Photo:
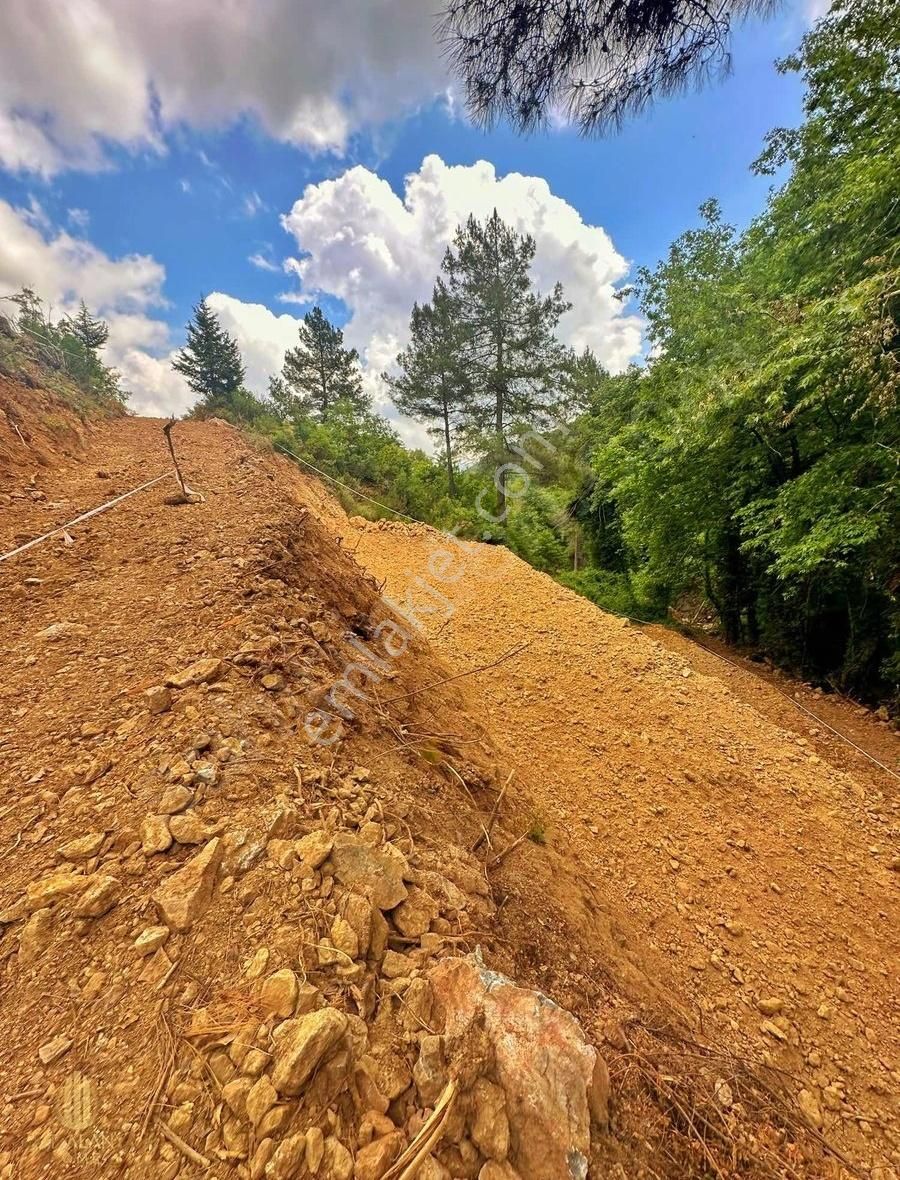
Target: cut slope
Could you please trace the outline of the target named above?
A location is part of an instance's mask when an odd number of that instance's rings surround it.
[[[809,739],[774,726],[714,677],[698,671],[710,658],[677,654],[536,572],[505,549],[475,544],[442,582],[438,553],[449,545],[428,527],[354,519],[347,544],[394,598],[419,610],[425,630],[454,673],[489,664],[520,643],[528,646],[497,668],[464,681],[469,705],[524,781],[525,792],[551,842],[590,879],[603,909],[631,928],[632,945],[661,955],[666,982],[696,1011],[696,1027],[784,1070],[799,1104],[848,1155],[871,1166],[897,1160],[900,1068],[896,998],[900,906],[898,902],[896,781],[882,774],[846,774],[815,753]],[[438,603],[426,583],[446,596]]]

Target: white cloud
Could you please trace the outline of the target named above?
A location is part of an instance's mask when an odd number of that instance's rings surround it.
[[[275,273],[282,273],[282,267],[270,259],[260,252],[256,252],[248,256],[249,263],[256,268],[265,271]]]
[[[263,201],[258,192],[254,191],[244,197],[243,204],[243,210],[246,216],[252,217],[266,208],[265,202]]]
[[[329,0],[230,0],[158,0],[150,5],[119,0],[5,0],[0,41],[0,166],[48,175],[68,166],[103,167],[105,142],[161,151],[165,131],[181,123],[207,128],[225,125],[241,115],[253,115],[270,135],[307,148],[342,150],[352,131],[401,114],[435,98],[446,89],[446,72],[433,33],[434,10],[419,0]]]
[[[111,332],[103,358],[122,372],[125,386],[134,393],[129,406],[137,412],[149,414],[183,413],[195,400],[182,378],[171,370],[168,324],[148,313],[166,303],[162,293],[165,269],[149,255],[130,254],[114,260],[88,241],[51,227],[38,204],[24,211],[0,200],[0,293],[6,295],[28,285],[51,306],[54,318],[74,310],[79,299],[84,299],[93,312],[107,319]]]
[[[589,345],[608,368],[620,372],[640,351],[641,326],[638,317],[624,313],[614,285],[626,276],[629,266],[601,227],[586,224],[576,209],[552,193],[545,179],[513,173],[499,178],[492,164],[482,161],[470,166],[450,166],[432,154],[407,178],[402,199],[387,182],[362,166],[353,167],[338,178],[309,186],[283,221],[305,256],[287,262],[307,293],[321,291],[340,297],[353,313],[345,331],[349,342],[361,350],[369,369],[377,373],[390,364],[405,339],[409,314],[413,301],[429,299],[444,251],[458,226],[471,213],[482,220],[496,207],[503,218],[520,232],[532,234],[538,242],[533,271],[537,286],[546,292],[559,280],[573,308],[560,322],[561,338],[579,350]]]
[[[81,208],[76,207],[67,209],[67,215],[69,222],[77,228],[83,231],[87,229],[90,223],[90,214],[88,210]]]

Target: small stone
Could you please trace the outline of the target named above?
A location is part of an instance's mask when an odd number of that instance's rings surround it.
[[[119,897],[121,890],[120,882],[114,877],[108,875],[98,874],[91,878],[89,886],[81,896],[72,911],[75,917],[84,918],[98,918],[107,913],[116,903]]]
[[[266,1167],[271,1159],[276,1147],[275,1139],[265,1138],[259,1142],[252,1159],[250,1166],[250,1180],[263,1180]]]
[[[217,838],[212,840],[182,868],[168,877],[154,894],[153,898],[161,917],[172,930],[186,933],[209,905],[222,853],[222,842]]]
[[[72,1039],[64,1035],[60,1034],[48,1042],[40,1046],[38,1050],[38,1055],[41,1061],[45,1066],[57,1060],[69,1051],[73,1043]]]
[[[204,843],[220,833],[220,827],[207,825],[193,811],[185,814],[172,815],[169,821],[169,829],[173,838],[180,844],[193,845]]]
[[[166,685],[178,689],[182,689],[206,683],[211,683],[221,678],[225,671],[225,665],[221,659],[211,658],[206,658],[198,661],[182,671],[167,678]]]
[[[23,927],[19,935],[19,958],[22,963],[29,963],[36,959],[49,946],[52,936],[52,909],[44,908],[34,912]]]
[[[348,1149],[334,1136],[329,1136],[324,1143],[321,1167],[321,1174],[324,1180],[349,1180],[353,1174],[353,1159]]]
[[[165,926],[153,926],[144,929],[134,941],[133,946],[139,956],[145,956],[154,952],[166,942],[170,934],[169,928]]]
[[[272,1082],[279,1093],[292,1097],[298,1096],[313,1073],[347,1031],[349,1022],[347,1015],[329,1006],[296,1019],[288,1020],[278,1026],[273,1035],[275,1042]]]
[[[787,1038],[783,1030],[770,1020],[766,1020],[761,1023],[760,1028],[762,1032],[766,1033],[781,1042],[785,1042]]]
[[[37,638],[53,642],[66,638],[86,637],[89,633],[89,629],[86,625],[67,621],[63,621],[51,625],[37,633]]]
[[[310,833],[294,842],[294,850],[297,858],[314,870],[319,868],[332,851],[333,839],[327,832],[319,830]]]
[[[88,879],[84,875],[70,872],[55,873],[31,883],[27,886],[25,898],[26,909],[30,912],[50,906],[64,898],[85,889]]]
[[[262,1075],[255,1083],[247,1094],[245,1107],[247,1116],[255,1128],[277,1101],[278,1096],[276,1091],[267,1077]]]
[[[392,910],[407,898],[408,893],[403,881],[404,873],[408,871],[405,860],[396,848],[388,844],[379,849],[372,848],[349,833],[338,833],[334,838],[330,859],[336,879],[349,887],[368,895],[380,910]]]
[[[163,816],[173,816],[182,811],[193,802],[194,795],[190,789],[180,784],[175,784],[167,788],[162,797],[159,804],[159,813]]]
[[[729,1109],[733,1104],[734,1099],[732,1089],[725,1079],[720,1078],[715,1081],[714,1090],[716,1101],[725,1109]]]
[[[438,917],[439,911],[437,903],[428,893],[416,886],[409,890],[408,898],[397,906],[391,916],[395,926],[404,937],[416,939],[428,931],[433,920]]]
[[[821,1109],[818,1102],[812,1092],[804,1088],[799,1091],[798,1098],[798,1104],[802,1112],[813,1126],[817,1129],[821,1129],[823,1122],[823,1117]]]
[[[413,1071],[413,1078],[419,1094],[422,1107],[433,1107],[447,1083],[447,1072],[443,1052],[443,1038],[436,1035],[426,1035],[421,1038],[419,1056]]]
[[[291,969],[286,968],[269,975],[263,983],[260,992],[260,1002],[264,1011],[281,1018],[291,1017],[294,1013],[298,994],[298,983],[296,975]]]
[[[161,815],[147,815],[143,821],[141,827],[142,850],[147,855],[165,852],[171,847],[173,840],[166,817]]]
[[[306,1166],[311,1175],[316,1175],[321,1164],[324,1151],[324,1134],[318,1126],[308,1128],[306,1135]]]
[[[153,686],[144,692],[144,700],[147,707],[151,714],[157,715],[167,711],[171,708],[172,702],[172,694],[168,687],[160,686]]]
[[[784,1002],[780,999],[772,997],[758,999],[756,1006],[759,1012],[764,1015],[769,1017],[777,1015],[783,1010]]]
[[[285,686],[285,677],[280,673],[267,673],[261,679],[262,687],[269,692],[274,692],[281,691]]]
[[[380,1180],[399,1155],[403,1147],[404,1137],[399,1131],[395,1131],[375,1140],[357,1153],[354,1169],[354,1180]]]
[[[87,860],[98,854],[105,838],[105,832],[92,832],[67,842],[59,848],[58,854],[61,859],[68,861],[77,862]]]
[[[301,1133],[291,1136],[280,1143],[266,1168],[266,1176],[272,1180],[290,1180],[298,1174],[301,1165],[305,1160],[305,1149],[306,1141],[305,1134]]]
[[[248,1077],[238,1077],[228,1082],[222,1089],[222,1097],[229,1108],[237,1117],[243,1119],[247,1112],[247,1099],[250,1091],[254,1084]]]
[[[260,978],[267,968],[270,957],[270,952],[268,948],[263,946],[256,949],[245,964],[244,971],[246,978],[251,980]]]
[[[399,978],[410,977],[415,965],[409,957],[401,953],[388,949],[384,955],[381,970],[385,978],[390,980]]]

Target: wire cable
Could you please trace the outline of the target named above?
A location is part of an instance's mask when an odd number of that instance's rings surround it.
[[[378,501],[316,467],[280,443],[273,443],[275,448],[290,456],[300,463],[307,467],[321,477],[342,488],[359,498],[363,499],[385,510],[412,522],[422,524],[423,522],[399,510],[393,508]]]
[[[70,528],[91,518],[107,510],[134,495],[151,487],[165,479],[172,478],[173,472],[166,472],[103,504],[82,514],[70,521],[12,550],[0,555],[0,563],[24,552],[53,537],[65,532]]]

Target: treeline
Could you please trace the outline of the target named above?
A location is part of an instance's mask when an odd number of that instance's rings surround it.
[[[508,546],[530,562],[610,609],[642,618],[688,617],[713,624],[729,642],[747,644],[785,667],[840,690],[899,705],[900,560],[898,366],[900,111],[896,98],[898,32],[893,1],[837,3],[780,68],[801,73],[807,89],[802,127],[772,131],[754,169],[782,180],[758,218],[740,235],[724,221],[714,200],[702,206],[700,223],[677,239],[656,269],[640,271],[634,290],[647,324],[649,360],[623,374],[610,375],[590,352],[575,356],[557,337],[567,304],[562,289],[538,293],[530,276],[536,243],[493,216],[461,225],[436,277],[431,299],[411,310],[409,342],[385,377],[396,407],[434,433],[437,458],[408,448],[369,402],[358,356],[319,307],[309,311],[265,398],[247,392],[240,351],[204,300],[197,307],[176,366],[199,397],[194,414],[219,414],[245,423],[366,494],[410,516]],[[349,510],[377,516],[381,509],[342,492]],[[86,363],[97,350],[81,333]]]

